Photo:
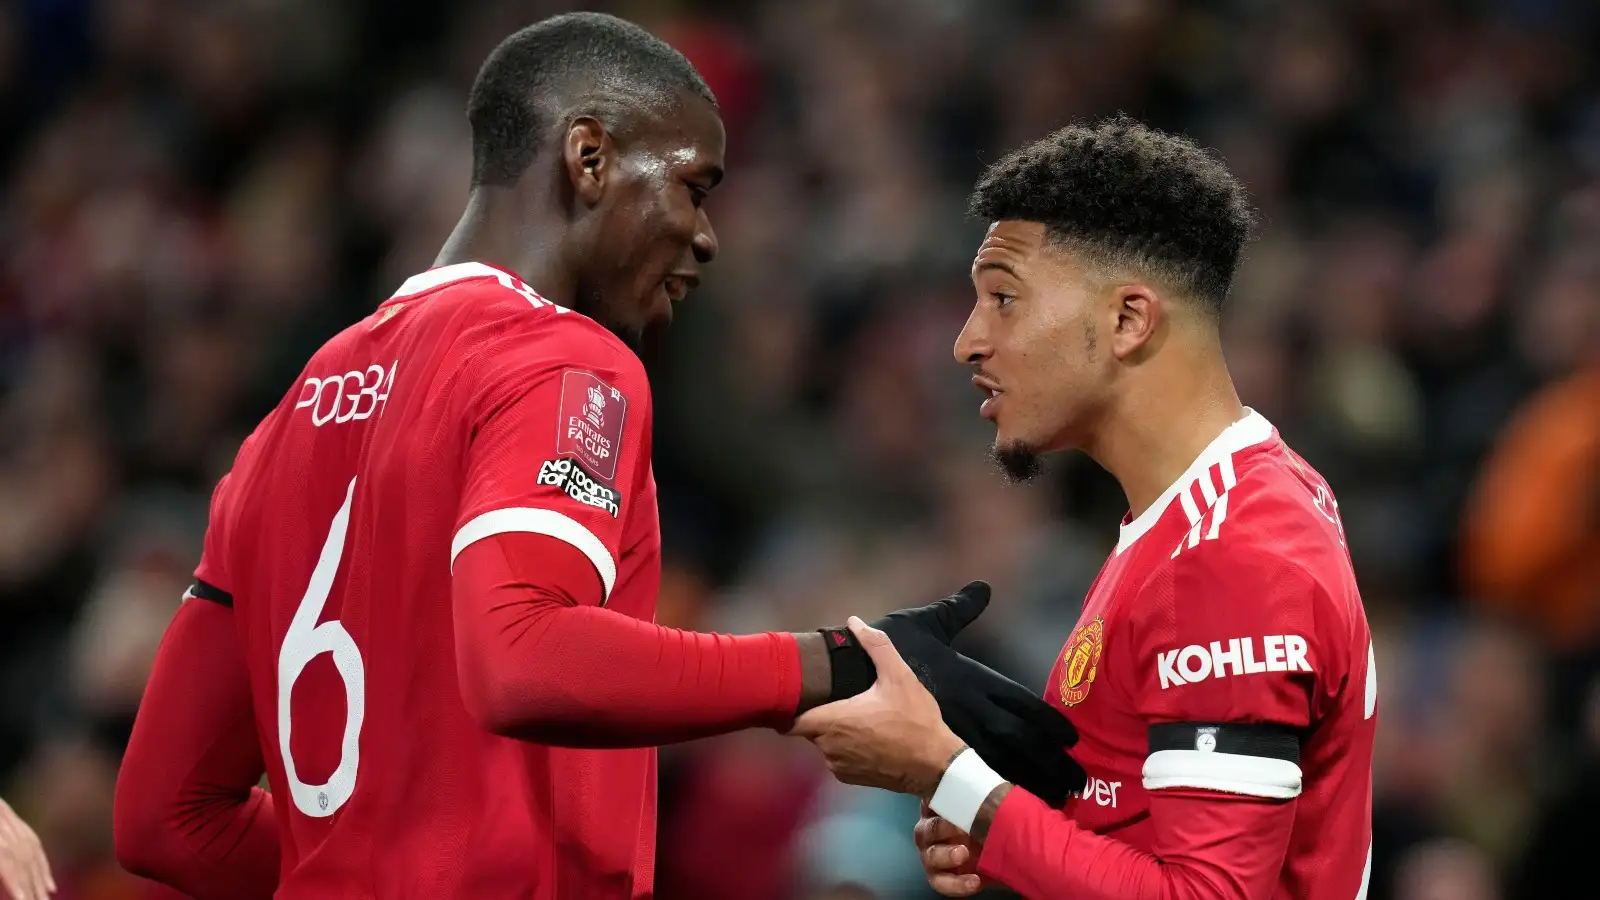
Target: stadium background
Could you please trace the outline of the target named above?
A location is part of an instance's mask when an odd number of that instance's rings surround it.
[[[1227,352],[1242,392],[1326,475],[1338,494],[1377,639],[1382,705],[1372,897],[1430,900],[1590,896],[1592,814],[1600,794],[1600,697],[1595,683],[1600,559],[1600,6],[1580,0],[1265,2],[937,0],[604,4],[668,37],[702,68],[726,110],[731,175],[710,204],[724,251],[664,346],[649,352],[659,402],[656,442],[668,555],[661,621],[714,629],[804,628],[923,601],[979,575],[995,583],[998,599],[965,649],[1040,685],[1124,508],[1115,484],[1084,459],[1066,460],[1037,488],[1004,488],[981,458],[988,432],[950,348],[971,300],[965,273],[981,227],[963,218],[964,194],[986,160],[1073,118],[1124,110],[1217,148],[1248,185],[1265,221],[1232,297]],[[284,391],[313,347],[429,263],[461,208],[469,165],[462,102],[477,65],[500,36],[568,4],[428,0],[11,0],[0,7],[0,791],[38,827],[69,899],[167,897],[118,873],[109,854],[112,780],[154,649],[198,555],[208,492],[244,434]],[[854,879],[888,900],[925,896],[908,833],[915,807],[889,795],[832,786],[809,745],[756,733],[666,750],[659,881],[662,900],[802,900]]]

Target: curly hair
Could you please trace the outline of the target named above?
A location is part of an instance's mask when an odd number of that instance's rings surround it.
[[[548,129],[572,114],[596,114],[613,132],[625,127],[642,112],[669,115],[682,95],[696,96],[716,107],[715,97],[697,70],[680,52],[634,23],[606,14],[580,12],[555,16],[523,28],[502,41],[486,59],[471,88],[467,111],[472,133],[472,186],[508,184],[516,181],[531,164]]]
[[[1067,246],[1099,267],[1140,272],[1200,301],[1213,315],[1220,312],[1255,220],[1243,188],[1218,159],[1186,138],[1159,131],[1121,114],[1101,122],[1068,126],[1004,156],[983,172],[970,199],[969,213],[988,221],[1013,220],[1042,223],[1050,240]]]

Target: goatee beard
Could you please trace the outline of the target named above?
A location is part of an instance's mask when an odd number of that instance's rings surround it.
[[[1041,456],[1020,442],[1015,442],[1002,447],[997,445],[990,448],[989,458],[1000,470],[1008,483],[1019,484],[1031,481],[1042,472]]]

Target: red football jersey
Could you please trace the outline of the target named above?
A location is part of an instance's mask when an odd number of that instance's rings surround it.
[[[1240,895],[1307,900],[1351,900],[1365,895],[1370,869],[1372,778],[1377,686],[1370,636],[1335,502],[1323,479],[1284,444],[1268,420],[1253,412],[1224,432],[1171,488],[1137,519],[1124,522],[1118,546],[1100,572],[1050,678],[1045,695],[1069,717],[1081,734],[1072,754],[1089,775],[1085,788],[1064,810],[1080,827],[1158,856],[1224,840],[1227,816],[1162,825],[1151,818],[1154,792],[1295,803],[1291,832],[1270,837],[1288,845],[1280,872],[1231,873]],[[1004,882],[1011,861],[1046,851],[1020,846],[1047,833],[1007,813],[1008,797],[990,833],[981,871]]]
[[[467,262],[414,276],[367,318],[332,339],[314,355],[294,387],[245,442],[229,475],[217,486],[196,593],[233,603],[283,841],[280,898],[649,897],[655,837],[656,751],[557,749],[495,736],[474,723],[461,699],[453,641],[451,564],[464,547],[491,535],[527,531],[559,538],[583,551],[601,577],[607,608],[649,622],[655,615],[661,544],[650,454],[651,398],[642,365],[631,351],[595,321],[547,302],[514,276],[486,265]]]

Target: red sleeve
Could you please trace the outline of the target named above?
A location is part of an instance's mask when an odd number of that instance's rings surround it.
[[[468,392],[466,430],[471,436],[466,456],[467,472],[451,549],[453,561],[471,543],[498,534],[530,532],[567,542],[585,555],[600,578],[602,604],[614,585],[624,528],[648,471],[649,388],[641,363],[625,346],[587,320],[573,318],[509,336],[489,346],[470,366],[463,385]]]
[[[114,803],[114,840],[118,861],[131,872],[164,883],[197,898],[271,898],[279,876],[279,840],[271,796],[256,786],[265,771],[255,728],[247,672],[237,646],[232,610],[210,600],[190,599],[182,603],[161,643],[118,777]]]
[[[1012,787],[1000,807],[978,860],[978,874],[1029,898],[1071,897],[1077,900],[1205,900],[1242,898],[1265,900],[1273,895],[1288,847],[1294,815],[1293,802],[1269,802],[1234,796],[1153,792],[1149,806],[1156,837],[1149,853],[1115,839],[1090,832],[1021,788]]]
[[[800,691],[799,654],[794,640],[787,634],[736,636],[697,633],[662,627],[585,603],[600,597],[600,581],[585,554],[565,541],[545,535],[512,532],[479,540],[464,549],[456,559],[453,582],[458,669],[464,700],[477,719],[494,733],[555,745],[586,747],[654,746],[759,726],[786,728],[792,722]]]
[[[232,584],[224,563],[224,537],[227,526],[227,509],[226,504],[227,490],[231,477],[230,473],[224,475],[214,489],[210,504],[210,513],[200,561],[195,571],[195,577],[200,584],[207,585],[224,592],[231,592]]]
[[[979,872],[1030,897],[1070,896],[1124,900],[1177,900],[1200,897],[1257,900],[1271,898],[1286,858],[1302,776],[1299,764],[1300,734],[1318,718],[1326,695],[1349,663],[1316,636],[1323,591],[1303,567],[1266,546],[1238,540],[1201,542],[1159,568],[1139,595],[1129,631],[1140,679],[1134,686],[1135,705],[1151,727],[1143,777],[1154,835],[1150,853],[1087,831],[1021,789],[1012,789],[997,812],[979,860]]]

